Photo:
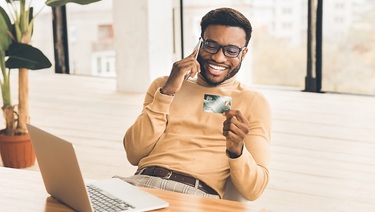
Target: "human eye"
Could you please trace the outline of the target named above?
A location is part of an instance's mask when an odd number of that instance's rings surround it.
[[[235,56],[235,57],[239,54],[240,50],[240,48],[236,46],[226,46],[224,49],[226,54],[230,55],[231,56]]]
[[[203,44],[205,44],[205,47],[206,49],[215,50],[218,48],[218,44],[216,42],[208,41],[207,41]]]

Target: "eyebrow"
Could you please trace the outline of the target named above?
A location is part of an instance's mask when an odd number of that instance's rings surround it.
[[[244,48],[234,44],[225,45],[222,45],[218,42],[214,40],[207,38],[209,39],[202,39],[205,41],[217,43],[219,45],[223,47],[228,46],[235,46],[241,49]]]

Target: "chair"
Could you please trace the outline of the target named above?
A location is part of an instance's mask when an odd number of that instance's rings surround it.
[[[236,188],[232,182],[230,176],[227,180],[226,184],[225,193],[223,197],[223,199],[235,201],[242,202],[244,203],[251,202],[243,196]]]

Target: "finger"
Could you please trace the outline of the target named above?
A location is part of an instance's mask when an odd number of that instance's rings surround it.
[[[232,125],[235,120],[233,120],[237,118],[234,117],[233,117],[226,119],[223,123],[223,130],[230,130],[231,125]]]
[[[200,67],[199,63],[196,59],[199,53],[198,49],[194,49],[192,53],[190,55],[183,59],[179,61],[180,68],[175,68],[178,69],[180,72],[184,73],[184,80],[186,80],[190,77],[195,77],[195,76],[199,71],[200,73]]]
[[[249,122],[248,121],[239,110],[228,110],[224,112],[224,117],[225,115],[227,119],[234,117],[236,117],[239,121],[248,125]]]
[[[194,58],[195,60],[197,53],[198,55],[198,53],[197,49],[193,49],[195,50],[188,56],[186,57],[189,58]]]
[[[225,135],[229,134],[226,132],[232,132],[237,135],[241,137],[241,138],[245,138],[249,131],[249,127],[248,124],[243,123],[238,120],[237,119],[237,118],[233,116],[225,120],[223,124],[223,131],[225,134]]]
[[[247,127],[243,124],[240,124],[240,126],[235,125],[237,124],[231,123],[226,125],[223,128],[223,135],[227,137],[228,136],[232,133],[237,136],[241,138],[241,140],[245,138],[249,131]]]
[[[238,120],[236,116],[229,116],[224,122],[224,126],[230,127],[228,126],[233,125],[237,127],[240,127],[244,124]]]
[[[243,143],[243,138],[241,138],[241,137],[237,135],[232,132],[227,132],[229,133],[225,136],[226,138],[227,143],[226,141],[227,150],[228,149],[232,149],[232,147],[237,147]]]
[[[200,72],[200,66],[199,62],[195,60],[195,64],[194,64],[190,74],[191,77],[195,77],[196,74]]]
[[[190,58],[186,58],[182,60],[175,63],[174,62],[173,69],[174,70],[175,70],[184,74],[185,74],[190,70],[194,70],[194,69],[196,66],[194,59]]]
[[[191,66],[192,68],[187,71],[185,76],[185,80],[190,77],[195,77],[195,76],[199,71],[200,73],[200,67],[199,62],[194,59],[192,66]]]

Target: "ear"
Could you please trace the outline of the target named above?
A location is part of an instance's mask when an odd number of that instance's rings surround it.
[[[248,47],[247,47],[241,52],[241,56],[240,58],[242,61],[245,57],[248,51]]]

